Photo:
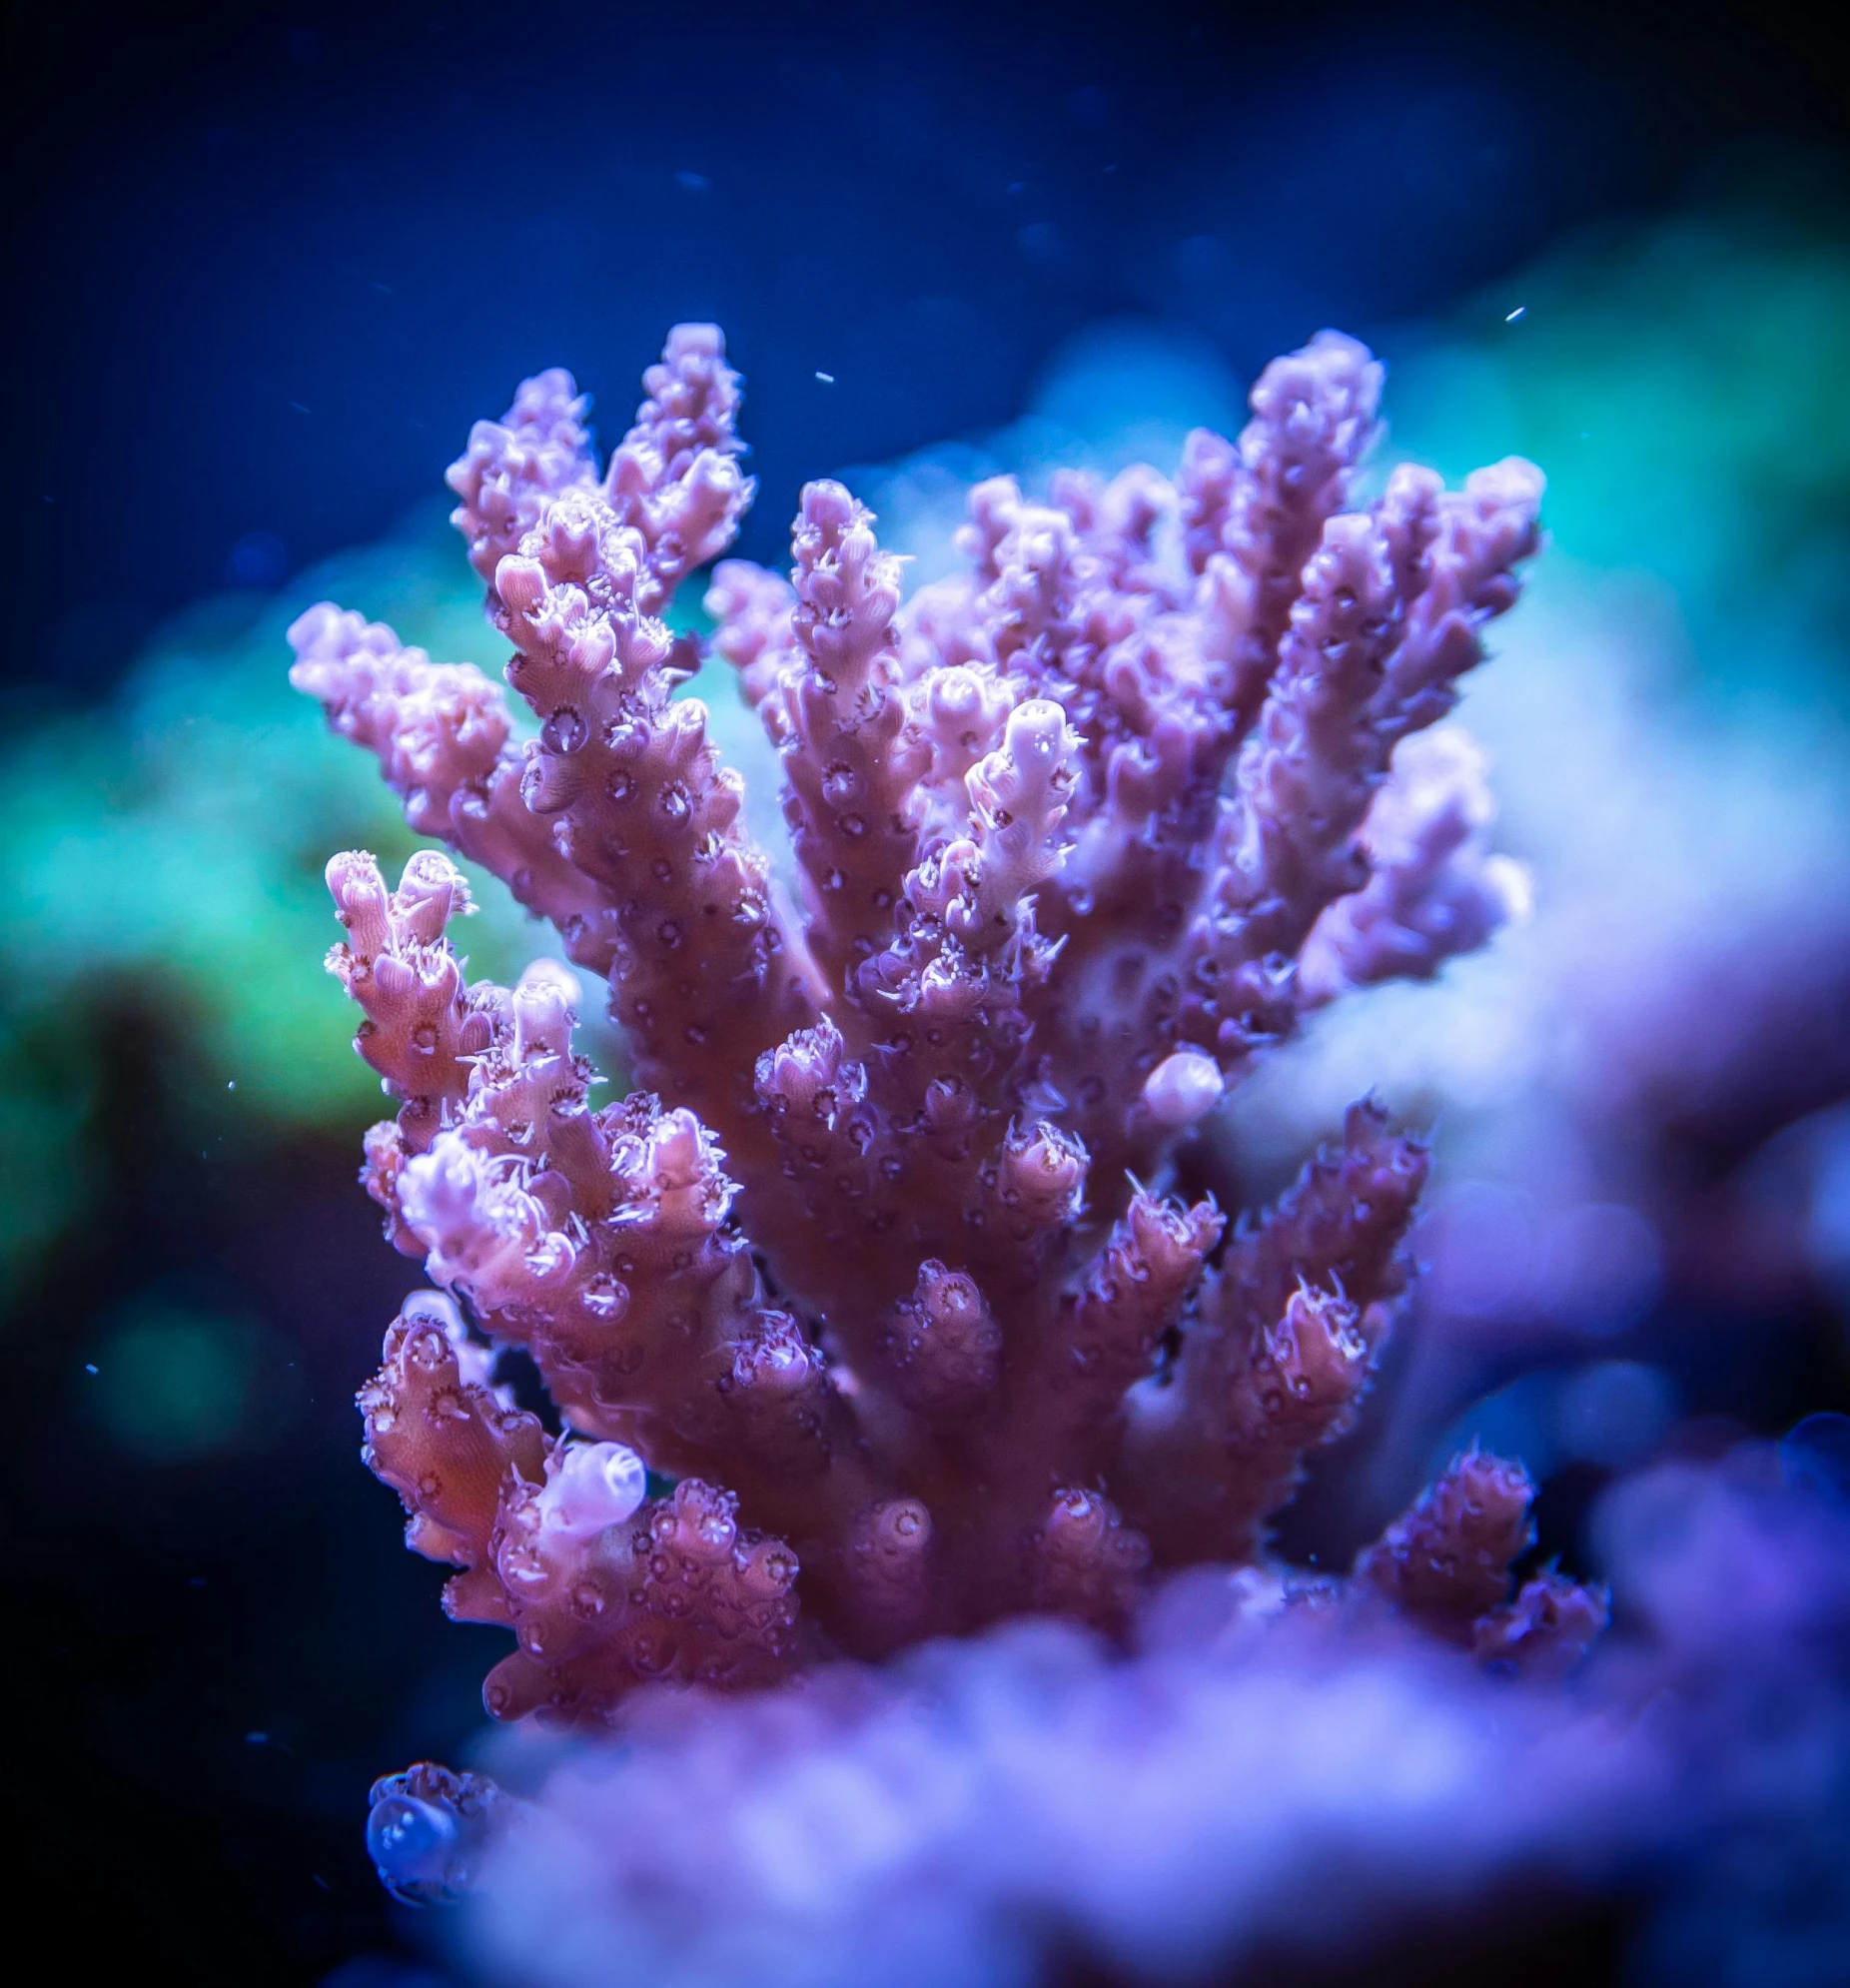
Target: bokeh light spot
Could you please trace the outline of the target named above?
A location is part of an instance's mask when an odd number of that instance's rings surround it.
[[[255,1332],[247,1323],[165,1305],[138,1306],[117,1323],[98,1354],[98,1409],[109,1435],[126,1448],[155,1461],[181,1461],[215,1454],[237,1439],[252,1401],[257,1345]]]
[[[228,556],[226,574],[228,583],[234,587],[268,590],[277,586],[288,573],[288,551],[282,540],[272,532],[257,529],[239,538]]]
[[[1641,1463],[1656,1449],[1675,1417],[1678,1402],[1672,1381],[1661,1370],[1641,1362],[1616,1360],[1596,1363],[1581,1369],[1565,1382],[1555,1403],[1554,1430],[1560,1453],[1569,1458],[1621,1471]]]
[[[1616,1203],[1590,1203],[1564,1210],[1548,1222],[1541,1237],[1541,1294],[1547,1310],[1575,1331],[1591,1336],[1614,1336],[1632,1327],[1649,1311],[1662,1291],[1663,1248],[1655,1227],[1634,1209]]]
[[[1790,1486],[1839,1503],[1850,1504],[1850,1417],[1834,1413],[1816,1413],[1799,1421],[1780,1442],[1779,1457],[1782,1474]]]

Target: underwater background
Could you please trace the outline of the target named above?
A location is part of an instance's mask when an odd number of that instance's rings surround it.
[[[1493,755],[1505,843],[1537,870],[1535,924],[1421,1006],[1313,1034],[1240,1108],[1234,1136],[1255,1195],[1269,1193],[1361,1089],[1438,1120],[1441,1193],[1421,1252],[1433,1265],[1393,1404],[1320,1475],[1293,1543],[1342,1551],[1332,1512],[1379,1516],[1447,1449],[1472,1434],[1519,1453],[1542,1482],[1543,1546],[1578,1566],[1587,1508],[1616,1469],[1850,1410],[1850,220],[1842,84],[1786,8],[1552,9],[1521,21],[1469,8],[735,8],[144,10],[74,6],[10,28],[10,310],[12,630],[0,671],[0,1282],[9,1406],[11,1756],[30,1834],[21,1888],[87,1959],[356,1987],[441,1971],[416,1922],[377,1887],[358,1822],[381,1765],[465,1746],[497,1634],[447,1624],[357,1452],[352,1395],[408,1282],[353,1182],[354,1137],[375,1109],[326,951],[325,851],[362,840],[393,864],[411,845],[388,795],[286,684],[282,630],[306,601],[334,593],[443,655],[495,660],[468,567],[433,494],[470,424],[543,364],[601,386],[611,426],[669,322],[715,318],[744,376],[758,497],[741,549],[771,563],[803,480],[843,473],[929,577],[961,486],[990,471],[1172,459],[1190,425],[1233,428],[1258,366],[1327,323],[1364,337],[1389,362],[1390,449],[1449,472],[1514,451],[1547,469],[1552,550],[1468,717]],[[1538,1964],[1601,1978],[1623,1930],[1599,1923]],[[479,971],[520,958],[519,921],[496,912],[470,930]],[[748,728],[721,708],[726,745],[748,764]]]

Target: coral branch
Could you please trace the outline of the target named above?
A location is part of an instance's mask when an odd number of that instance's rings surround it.
[[[612,909],[601,891],[556,848],[549,823],[529,810],[521,797],[522,757],[510,742],[510,722],[502,693],[471,665],[435,665],[421,649],[403,647],[390,629],[322,601],[305,612],[287,632],[298,659],[290,674],[293,685],[322,702],[333,729],[375,753],[415,832],[442,839],[500,878],[524,907],[558,927],[572,961],[603,978],[617,952]]]
[[[1249,706],[1261,694],[1292,616],[1302,573],[1329,521],[1344,505],[1351,475],[1374,441],[1384,369],[1359,342],[1326,330],[1299,352],[1272,362],[1251,393],[1252,419],[1236,447],[1207,431],[1192,433],[1185,448],[1180,480],[1186,550],[1193,570],[1204,575],[1217,618],[1220,654],[1229,671],[1236,706]]]
[[[1176,1326],[1203,1264],[1220,1239],[1225,1222],[1211,1201],[1191,1207],[1140,1190],[1075,1290],[1062,1295],[1035,1358],[1024,1374],[1011,1442],[1032,1431],[1030,1450],[1043,1474],[1080,1481],[1103,1469],[1112,1458],[1126,1390],[1149,1374],[1164,1336]]]
[[[1389,519],[1385,530],[1400,565],[1404,618],[1402,635],[1388,663],[1379,715],[1384,737],[1390,741],[1436,721],[1456,704],[1458,679],[1483,659],[1483,624],[1513,606],[1521,588],[1514,568],[1534,554],[1540,543],[1538,513],[1545,481],[1534,465],[1516,457],[1471,473],[1461,494],[1434,494],[1422,484],[1408,505],[1417,520],[1402,539]],[[1393,510],[1391,487],[1384,510]]]
[[[1288,1503],[1303,1473],[1305,1454],[1347,1431],[1373,1365],[1371,1344],[1360,1328],[1357,1308],[1339,1294],[1305,1288],[1291,1295],[1281,1319],[1250,1346],[1244,1366],[1231,1379],[1226,1399],[1226,1437],[1230,1462],[1222,1518],[1234,1550],[1253,1549],[1261,1523]]]
[[[1260,1523],[1287,1500],[1302,1451],[1341,1433],[1390,1326],[1393,1307],[1411,1271],[1402,1246],[1428,1166],[1421,1146],[1389,1132],[1385,1114],[1366,1102],[1350,1111],[1342,1148],[1320,1153],[1279,1203],[1233,1241],[1185,1327],[1172,1370],[1132,1391],[1123,1464],[1126,1507],[1166,1565],[1250,1549]],[[1300,1404],[1315,1415],[1295,1439]]]
[[[978,1203],[967,1225],[972,1256],[997,1294],[1007,1296],[1030,1283],[1057,1254],[1084,1207],[1091,1160],[1081,1140],[1046,1118],[1029,1124],[1012,1126],[978,1181]]]
[[[725,363],[723,336],[713,324],[682,324],[670,330],[660,361],[644,373],[645,399],[628,434],[612,454],[603,483],[616,521],[639,534],[649,581],[644,597],[645,612],[658,613],[683,577],[727,548],[752,497],[754,485],[739,472],[736,420],[741,397],[739,378]]]
[[[1372,719],[1393,633],[1394,599],[1386,543],[1369,518],[1350,513],[1329,520],[1323,544],[1308,567],[1278,671],[1256,728],[1239,761],[1236,796],[1226,805],[1217,843],[1219,859],[1189,938],[1191,996],[1184,1023],[1190,1038],[1216,1051],[1228,1067],[1290,1023],[1284,999],[1293,960],[1326,905],[1365,882],[1367,871],[1356,837],[1388,758]]]
[[[1482,754],[1465,733],[1451,727],[1405,738],[1394,757],[1391,775],[1375,797],[1362,833],[1372,872],[1364,888],[1338,900],[1323,913],[1302,949],[1298,993],[1307,1005],[1322,1004],[1347,991],[1392,978],[1429,979],[1451,958],[1479,949],[1502,925],[1524,919],[1530,906],[1530,880],[1521,863],[1487,851],[1487,832],[1494,813]]]
[[[546,498],[571,486],[589,483],[595,477],[584,420],[589,405],[566,370],[551,369],[520,383],[511,406],[498,423],[477,422],[471,431],[466,451],[447,472],[446,481],[461,500],[451,520],[465,539],[471,564],[484,581],[491,582],[499,559],[515,547]]]
[[[407,1543],[423,1555],[462,1568],[445,1587],[445,1608],[456,1619],[506,1622],[509,1618],[492,1563],[492,1539],[503,1490],[514,1483],[540,1483],[550,1446],[537,1419],[510,1406],[489,1386],[487,1349],[469,1341],[455,1307],[438,1293],[413,1294],[386,1336],[382,1370],[358,1397],[366,1428],[365,1460],[379,1478],[399,1492],[408,1512]]]
[[[717,761],[698,700],[668,701],[678,664],[669,631],[648,611],[650,546],[594,493],[571,492],[545,506],[517,552],[501,560],[495,582],[499,619],[517,649],[508,678],[543,720],[524,773],[523,795],[534,813],[554,818],[558,845],[615,905],[619,948],[611,979],[613,1011],[629,1035],[639,1078],[694,1108],[740,1152],[756,1156],[767,1149],[749,1088],[754,1056],[815,1017],[816,996],[802,948],[788,933],[771,889],[767,863],[739,827],[742,783]]]
[[[326,877],[348,940],[332,949],[326,964],[366,1015],[354,1047],[381,1076],[389,1095],[403,1100],[398,1125],[410,1151],[424,1151],[467,1089],[469,1061],[488,1047],[494,1033],[497,1003],[491,990],[472,995],[445,938],[449,919],[473,909],[465,883],[447,858],[427,850],[409,859],[398,892],[388,893],[377,862],[366,852],[347,852],[330,860]]]
[[[1529,1510],[1534,1489],[1522,1467],[1473,1449],[1455,1461],[1357,1562],[1357,1575],[1405,1613],[1446,1633],[1468,1638],[1475,1619],[1500,1606],[1508,1596],[1511,1567],[1533,1540]],[[1545,1597],[1536,1595],[1529,1607],[1539,1613]]]
[[[900,596],[898,561],[877,546],[870,513],[837,483],[806,486],[793,534],[796,603],[791,626],[802,659],[782,678],[777,705],[786,791],[785,812],[807,891],[809,946],[831,993],[852,987],[859,964],[892,942],[902,883],[917,858],[920,810],[913,796],[926,762],[924,745],[910,729],[900,687],[893,622]]]

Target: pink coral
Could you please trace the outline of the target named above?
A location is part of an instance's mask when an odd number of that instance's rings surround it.
[[[725,549],[752,489],[737,469],[738,385],[712,327],[674,330],[633,428],[599,473],[569,376],[539,375],[452,470],[457,514],[538,734],[521,745],[499,690],[326,604],[295,624],[296,681],[378,757],[414,825],[502,876],[608,993],[642,1089],[599,1107],[572,1041],[578,979],[542,960],[509,989],[467,981],[447,933],[469,891],[441,852],[417,855],[393,891],[369,855],[337,856],[328,876],[348,936],[329,961],[366,1016],[357,1043],[400,1107],[368,1140],[367,1186],[443,1292],[410,1300],[365,1397],[371,1462],[408,1504],[413,1546],[453,1565],[452,1612],[510,1626],[519,1644],[488,1681],[491,1711],[598,1721],[638,1684],[670,1678],[732,1688],[1037,1611],[1129,1634],[1163,1568],[1268,1563],[1268,1529],[1316,1448],[1351,1428],[1404,1290],[1424,1150],[1366,1104],[1279,1204],[1233,1233],[1211,1193],[1177,1191],[1192,1134],[1259,1051],[1348,984],[1429,973],[1494,930],[1520,893],[1482,849],[1481,779],[1468,745],[1413,738],[1448,709],[1537,541],[1538,473],[1506,462],[1449,495],[1426,472],[1398,471],[1375,506],[1351,507],[1351,480],[1375,431],[1382,370],[1357,343],[1328,332],[1262,376],[1243,438],[1192,437],[1177,485],[1145,467],[1105,484],[1064,472],[1042,501],[999,479],[971,493],[967,574],[906,597],[868,510],[832,482],[802,493],[791,584],[732,559],[714,570],[711,650],[736,667],[782,761],[796,897],[743,828],[741,779],[719,761],[701,702],[672,694],[699,654],[661,618],[678,582]],[[1585,1646],[1603,1605],[1553,1574],[1509,1597],[1529,1499],[1520,1472],[1469,1457],[1362,1559],[1350,1602],[1534,1665]],[[564,1424],[555,1439],[495,1391],[491,1348],[528,1350]]]

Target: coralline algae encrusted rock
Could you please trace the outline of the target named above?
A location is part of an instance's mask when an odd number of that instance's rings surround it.
[[[1601,1598],[1549,1572],[1509,1593],[1531,1530],[1520,1469],[1467,1455],[1339,1583],[1274,1566],[1266,1539],[1313,1450],[1350,1428],[1405,1289],[1424,1148],[1365,1102],[1277,1205],[1232,1227],[1211,1194],[1178,1195],[1178,1156],[1232,1081],[1309,1008],[1386,977],[1428,977],[1523,906],[1521,871],[1489,853],[1481,757],[1444,719],[1536,544],[1541,476],[1515,459],[1475,473],[1460,492],[1402,466],[1371,506],[1351,508],[1352,478],[1376,434],[1382,367],[1334,332],[1266,369],[1239,441],[1195,433],[1176,473],[1056,474],[1043,500],[998,478],[970,492],[964,572],[909,596],[865,506],[828,481],[803,491],[789,578],[729,559],[711,570],[709,650],[731,663],[781,757],[795,902],[742,825],[742,781],[716,754],[701,702],[672,695],[702,652],[661,618],[677,583],[725,549],[753,488],[738,468],[738,386],[713,327],[674,330],[631,430],[600,471],[569,376],[540,374],[450,470],[456,516],[539,735],[520,743],[501,692],[472,664],[442,664],[329,603],[296,622],[294,680],[379,759],[413,826],[497,874],[608,994],[640,1089],[601,1107],[570,1041],[580,977],[543,959],[509,989],[467,980],[448,936],[469,893],[441,850],[416,855],[394,889],[366,854],[336,856],[328,877],[347,936],[329,962],[365,1015],[357,1045],[400,1108],[368,1136],[365,1183],[438,1288],[409,1300],[363,1399],[369,1463],[405,1499],[414,1547],[453,1566],[451,1613],[509,1626],[518,1643],[486,1685],[492,1712],[594,1723],[651,1680],[736,1688],[1037,1612],[1125,1635],[1166,1570],[1207,1563],[1258,1568],[1279,1606],[1416,1623],[1507,1666],[1558,1667],[1597,1630]],[[494,1380],[499,1348],[529,1352],[563,1421],[554,1438]]]

